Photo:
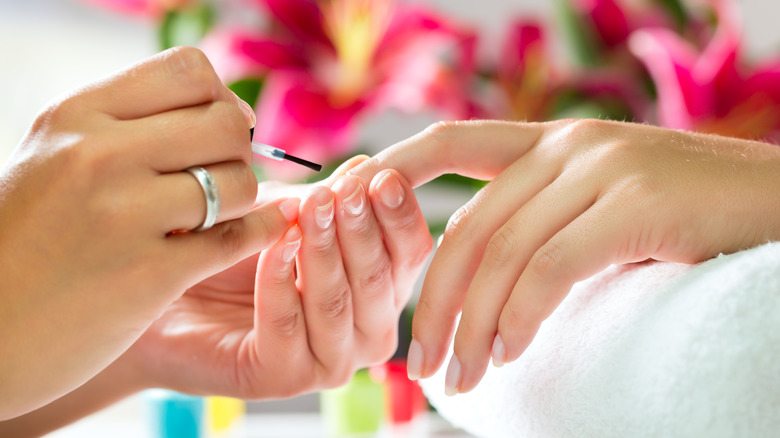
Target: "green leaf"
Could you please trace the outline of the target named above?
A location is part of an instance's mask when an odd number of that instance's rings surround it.
[[[571,6],[570,0],[556,0],[556,15],[562,30],[572,49],[573,54],[581,65],[588,66],[595,66],[599,64],[600,58],[600,48],[595,36],[595,31],[585,24]]]
[[[680,30],[684,29],[687,25],[689,21],[689,17],[685,8],[680,0],[654,0],[654,2],[664,8],[674,21],[677,26]]]
[[[166,49],[171,47],[184,45],[189,46],[196,46],[212,27],[215,20],[215,14],[213,8],[207,4],[197,4],[192,7],[181,10],[170,10],[166,14],[159,30],[159,42],[162,49]]]
[[[430,182],[429,184],[450,187],[463,188],[475,193],[486,185],[486,181],[479,180],[455,174],[444,174]]]
[[[263,87],[264,82],[262,78],[249,78],[247,79],[243,79],[228,85],[228,88],[232,90],[237,96],[246,102],[252,107],[254,108],[256,104]]]

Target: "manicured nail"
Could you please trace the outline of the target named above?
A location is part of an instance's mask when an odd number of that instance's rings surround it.
[[[282,253],[282,257],[285,263],[289,263],[294,260],[298,252],[301,245],[301,239],[295,240],[297,241],[287,243],[284,248]]]
[[[361,214],[364,208],[365,203],[364,200],[364,192],[362,184],[358,184],[358,185],[354,192],[345,199],[344,198],[343,205],[344,209],[350,214],[354,216],[357,216]]]
[[[448,367],[445,378],[445,394],[449,396],[453,396],[459,393],[459,389],[458,388],[460,384],[462,371],[461,368],[461,364],[457,356],[453,354]]]
[[[410,343],[407,355],[407,372],[409,380],[419,380],[422,374],[424,356],[423,355],[423,351],[421,345],[417,340],[413,338]]]
[[[506,351],[505,346],[501,338],[500,334],[497,334],[494,340],[491,353],[493,364],[496,367],[501,367],[505,364],[506,356]]]
[[[332,199],[326,204],[315,208],[314,214],[315,222],[320,228],[324,230],[328,228],[332,222],[334,218],[334,200]]]
[[[404,191],[397,177],[391,172],[387,172],[376,186],[376,188],[383,203],[390,208],[397,208],[404,202]]]
[[[246,102],[238,98],[240,108],[244,114],[246,119],[249,124],[250,129],[255,127],[256,123],[256,116],[253,110],[250,105]]]
[[[296,220],[298,216],[298,210],[300,201],[297,199],[289,199],[279,204],[279,208],[281,212],[287,221],[292,222]]]

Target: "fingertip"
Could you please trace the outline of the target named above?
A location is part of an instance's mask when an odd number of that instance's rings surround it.
[[[278,207],[283,216],[287,222],[294,223],[298,219],[300,203],[300,199],[294,198],[290,198],[279,203]]]
[[[402,184],[398,174],[392,170],[388,169],[380,172],[373,178],[369,189],[369,193],[375,193],[384,206],[390,209],[396,209],[402,206],[406,198],[406,189]]]
[[[287,232],[283,238],[284,246],[281,255],[283,263],[290,264],[295,260],[301,245],[302,237],[301,229],[297,225],[293,225]]]
[[[350,175],[353,169],[369,159],[370,157],[364,154],[360,154],[352,157],[347,160],[343,163],[328,177],[328,181],[334,181],[340,177],[347,175]]]

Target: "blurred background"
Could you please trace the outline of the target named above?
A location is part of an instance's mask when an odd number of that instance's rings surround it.
[[[223,80],[258,111],[256,139],[333,167],[356,152],[372,153],[416,133],[436,120],[486,118],[537,121],[573,116],[639,121],[672,127],[777,141],[780,130],[780,26],[776,26],[780,3],[763,0],[726,1],[626,0],[495,0],[488,2],[439,0],[407,0],[390,7],[391,1],[330,0],[343,6],[323,12],[322,28],[304,28],[304,17],[281,18],[261,0],[123,0],[0,0],[0,165],[4,162],[39,112],[51,100],[177,43],[197,45],[206,51]],[[419,194],[433,233],[440,232],[450,214],[474,193],[481,183],[447,176]],[[317,411],[319,398],[315,395],[285,401],[249,404],[249,412]],[[258,177],[303,181],[313,177],[269,164],[257,168]],[[370,23],[366,28],[357,24],[360,17]]]

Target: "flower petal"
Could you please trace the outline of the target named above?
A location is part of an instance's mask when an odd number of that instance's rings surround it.
[[[645,29],[633,33],[628,43],[632,53],[640,59],[650,74],[656,87],[658,98],[658,110],[659,122],[666,127],[690,130],[694,128],[696,118],[702,117],[710,112],[714,105],[711,84],[701,84],[695,81],[692,70],[697,58],[696,50],[671,31],[664,29]]]
[[[285,26],[295,37],[312,44],[319,44],[330,45],[330,42],[324,30],[322,13],[315,0],[254,0],[262,5],[273,15],[274,19]]]

